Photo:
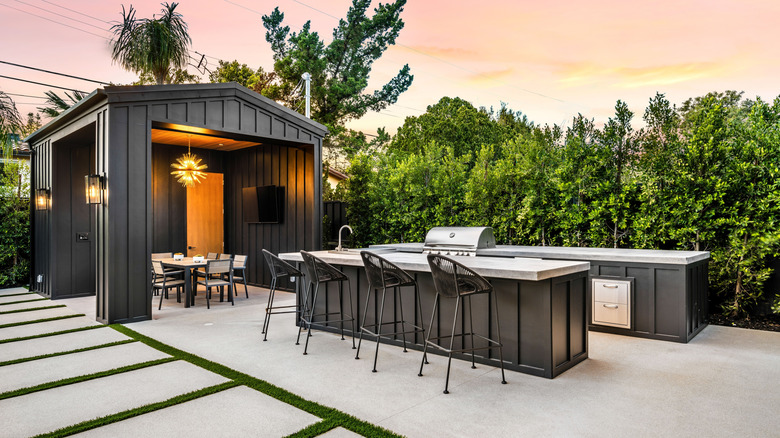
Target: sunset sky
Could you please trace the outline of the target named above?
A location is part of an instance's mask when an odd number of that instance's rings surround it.
[[[655,1],[597,0],[586,2],[569,0],[523,1],[409,0],[402,15],[405,25],[396,44],[374,65],[369,91],[384,84],[407,62],[415,78],[412,86],[394,106],[350,123],[350,127],[372,134],[383,125],[393,134],[407,116],[419,115],[443,96],[460,97],[478,106],[499,108],[502,101],[535,122],[568,126],[577,112],[605,123],[618,99],[625,100],[635,113],[635,126],[639,126],[646,103],[657,91],[665,93],[670,101],[678,105],[687,98],[730,89],[744,91],[746,97],[772,100],[779,94],[778,75],[780,64],[780,2],[767,0],[659,0]],[[138,77],[111,63],[108,41],[110,22],[121,18],[122,2],[99,0],[0,0],[0,60],[107,82],[130,83]],[[307,19],[327,43],[334,27],[352,2],[348,0],[196,0],[183,0],[177,9],[188,23],[194,51],[206,55],[212,69],[220,58],[272,70],[272,56],[260,18],[278,6],[285,14],[285,23],[297,32]],[[0,90],[10,94],[23,115],[41,105],[43,92],[51,88],[0,78]],[[0,75],[89,91],[100,85],[0,64]],[[160,1],[132,1],[140,17],[150,17],[161,9]]]

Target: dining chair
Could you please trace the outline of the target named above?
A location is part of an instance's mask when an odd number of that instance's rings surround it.
[[[211,289],[214,287],[220,287],[221,292],[221,296],[223,295],[224,287],[228,286],[228,299],[234,306],[233,293],[233,280],[232,267],[233,261],[229,259],[227,260],[208,260],[206,263],[204,277],[202,280],[198,280],[197,283],[206,286],[206,292],[207,308],[210,308]],[[228,280],[224,280],[222,276],[224,274],[228,275]]]
[[[159,260],[169,258],[173,258],[173,252],[163,252],[159,253],[151,253],[151,260]],[[177,268],[171,267],[163,267],[164,271],[170,274],[179,274],[183,273],[183,270]]]
[[[247,255],[235,255],[233,259],[233,280],[234,284],[237,282],[242,282],[245,287],[246,298],[248,298],[248,291],[245,272],[246,268]],[[237,297],[237,288],[234,287],[235,294]]]
[[[159,260],[153,260],[152,263],[153,276],[152,285],[152,290],[155,291],[159,290],[160,300],[157,310],[161,310],[161,308],[163,297],[167,298],[169,289],[176,287],[177,292],[177,302],[181,303],[181,289],[185,284],[184,280],[180,278],[176,278],[182,271],[176,273],[166,272],[162,264]]]
[[[231,254],[228,254],[220,253],[218,259],[221,260],[231,259],[232,258]]]
[[[217,253],[216,253],[211,252],[207,253],[206,259],[209,260],[217,259]]]

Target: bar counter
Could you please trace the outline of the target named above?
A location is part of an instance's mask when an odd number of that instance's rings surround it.
[[[588,357],[586,284],[591,263],[581,261],[547,260],[524,258],[455,256],[454,258],[489,279],[495,290],[498,307],[505,368],[537,376],[553,378],[584,360]],[[426,330],[432,330],[432,336],[441,336],[440,329],[449,334],[455,305],[447,300],[441,303],[432,327],[428,327],[436,292],[425,255],[374,248],[370,249],[415,276],[423,313],[415,312],[414,303],[410,300],[403,301],[403,313],[408,316],[414,314],[414,323],[424,325]],[[362,322],[368,284],[359,251],[350,250],[340,253],[321,251],[311,253],[342,270],[350,279],[356,327]],[[475,330],[492,336],[494,309],[487,296],[474,297],[473,311]],[[320,288],[320,298],[315,308],[316,313],[330,311],[338,299],[338,285],[331,285],[324,290]],[[498,366],[498,351],[492,350],[477,356],[477,362]],[[397,296],[390,303],[389,298],[385,311],[386,319],[402,310]],[[298,253],[284,253],[279,255],[284,260],[302,265],[302,256]],[[374,323],[378,310],[378,305],[368,311],[366,324]],[[416,349],[421,350],[424,339],[418,333],[412,341]],[[335,331],[337,327],[315,326],[316,328]],[[302,300],[302,287],[299,283],[298,296]],[[388,343],[400,344],[400,340],[388,340]],[[349,301],[345,295],[343,304],[348,307]]]

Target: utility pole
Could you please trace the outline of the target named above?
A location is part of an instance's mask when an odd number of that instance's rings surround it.
[[[308,71],[301,76],[305,82],[305,115],[307,118],[311,118],[311,114],[310,103],[311,96],[310,91],[311,75]]]

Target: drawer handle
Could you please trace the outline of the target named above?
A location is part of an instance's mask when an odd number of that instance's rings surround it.
[[[605,288],[617,288],[620,286],[613,284],[603,284],[601,285]]]
[[[619,306],[616,304],[603,304],[603,307],[611,309],[618,309]]]

